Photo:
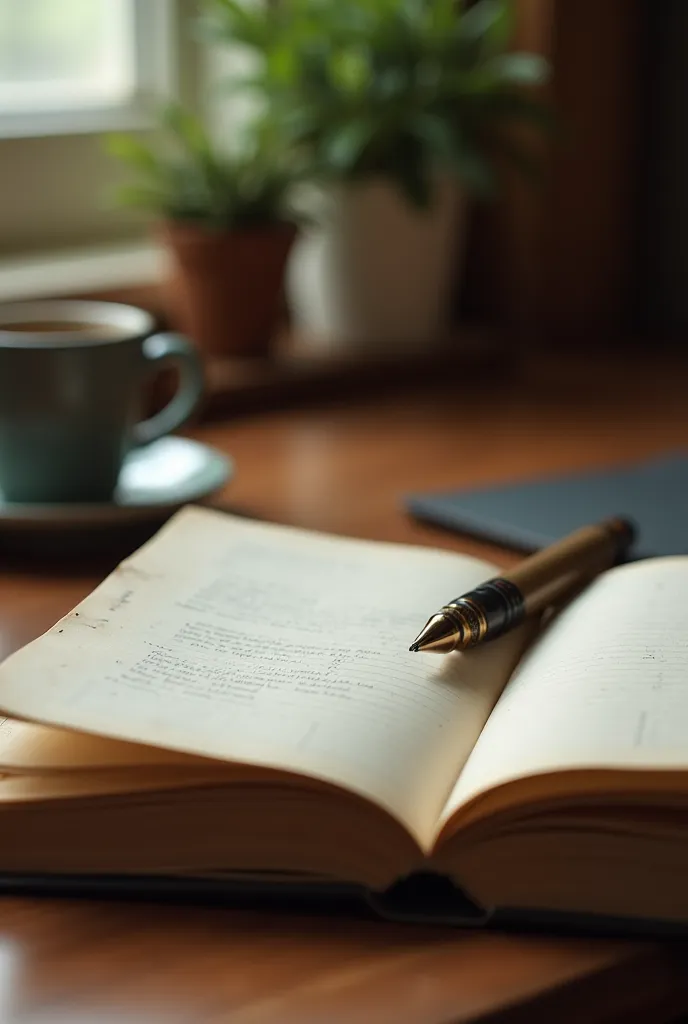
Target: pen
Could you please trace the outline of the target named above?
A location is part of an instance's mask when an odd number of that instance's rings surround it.
[[[489,580],[444,606],[430,618],[410,647],[410,651],[441,653],[466,649],[489,641],[513,629],[528,617],[544,610],[618,561],[635,539],[635,530],[630,521],[617,517],[578,530],[556,543],[527,558],[510,572]]]

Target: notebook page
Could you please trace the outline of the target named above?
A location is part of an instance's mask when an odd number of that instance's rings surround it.
[[[676,557],[647,560],[617,568],[600,577],[556,619],[514,672],[458,780],[443,816],[445,820],[463,803],[483,790],[510,779],[550,771],[580,768],[688,768],[688,558]]]
[[[243,520],[208,510],[186,509],[61,622],[0,667],[0,707],[7,714],[192,753],[303,772],[341,784],[390,809],[425,846],[430,844],[441,809],[517,655],[520,639],[515,635],[473,657],[438,658],[409,654],[408,645],[429,614],[454,594],[483,580],[495,568],[475,560],[442,552],[330,537]]]
[[[100,770],[106,768],[204,764],[203,760],[182,753],[65,730],[13,719],[0,717],[0,774],[41,774],[59,772]]]

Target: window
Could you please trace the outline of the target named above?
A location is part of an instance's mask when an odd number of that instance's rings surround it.
[[[0,137],[47,135],[144,126],[155,103],[171,91],[175,77],[175,48],[171,30],[170,0],[0,0]]]

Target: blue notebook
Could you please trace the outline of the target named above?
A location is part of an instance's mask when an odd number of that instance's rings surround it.
[[[423,521],[522,551],[533,551],[550,544],[581,526],[615,515],[625,515],[636,524],[639,533],[634,557],[688,554],[688,454],[675,453],[631,466],[556,476],[475,490],[465,490],[410,496],[405,503],[409,513]]]

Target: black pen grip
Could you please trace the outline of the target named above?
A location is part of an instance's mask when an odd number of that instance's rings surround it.
[[[496,577],[487,581],[448,605],[446,609],[459,613],[463,627],[468,626],[471,638],[466,638],[466,646],[471,646],[489,639],[493,639],[515,627],[524,620],[526,613],[525,599],[519,588],[511,581],[502,577]]]

